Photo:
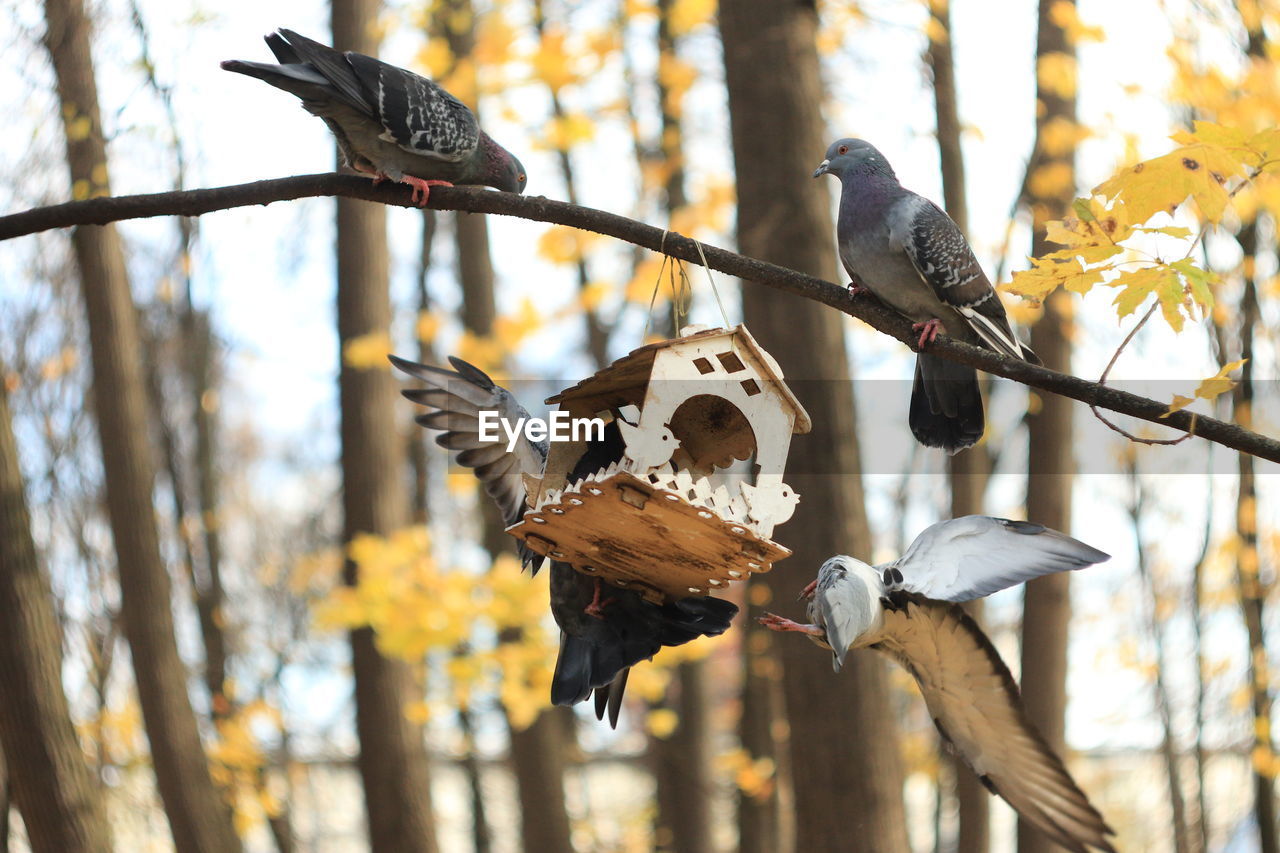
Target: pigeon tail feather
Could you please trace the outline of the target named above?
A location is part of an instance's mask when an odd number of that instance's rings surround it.
[[[985,422],[984,409],[976,372],[973,368],[926,353],[919,353],[917,359],[909,412],[910,429],[918,442],[929,447],[939,447],[953,454],[976,443],[983,435]]]

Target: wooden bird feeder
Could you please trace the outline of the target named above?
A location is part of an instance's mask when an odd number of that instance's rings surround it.
[[[507,531],[540,554],[570,563],[580,571],[638,592],[651,601],[708,594],[752,573],[765,572],[792,552],[771,539],[774,527],[790,518],[799,498],[782,480],[791,435],[809,432],[810,417],[786,385],[776,362],[740,324],[732,329],[687,327],[679,338],[643,346],[590,377],[546,400],[574,418],[614,419],[626,446],[624,458],[572,482],[567,481],[588,446],[586,441],[553,442],[542,479],[525,477],[530,510]],[[754,485],[744,472],[733,477],[727,468],[754,457]]]

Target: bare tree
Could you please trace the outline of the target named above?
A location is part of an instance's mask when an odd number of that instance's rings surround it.
[[[0,703],[0,821],[0,850],[8,850],[9,782],[15,803],[21,813],[30,845],[35,853],[107,853],[111,848],[100,786],[86,765],[62,686],[62,637],[49,584],[40,567],[32,534],[5,383],[0,378],[0,684],[5,685],[6,699]]]
[[[132,654],[136,681],[159,788],[176,846],[181,850],[227,853],[241,849],[227,810],[212,781],[186,687],[187,672],[175,643],[170,581],[161,555],[152,497],[154,474],[150,452],[146,390],[140,363],[136,315],[119,238],[113,227],[79,228],[71,235],[88,319],[93,373],[93,389],[106,483],[107,505],[117,553],[122,595],[122,618]],[[109,194],[105,150],[90,48],[89,23],[80,0],[45,0],[46,44],[53,62],[64,125],[73,194]]]
[[[950,6],[949,0],[929,0],[931,22],[926,60],[932,76],[940,167],[942,178],[945,209],[967,237],[968,231],[965,167],[961,141],[961,127],[954,63]],[[989,813],[990,795],[974,774],[952,756],[948,756],[959,815],[957,849],[966,853],[984,853],[989,847]],[[992,461],[986,444],[980,444],[949,457],[947,462],[951,491],[951,514],[953,518],[982,512],[984,494]],[[976,621],[981,622],[983,607],[981,599],[963,605]]]
[[[1070,572],[1035,579],[1025,587],[1021,661],[1022,694],[1031,719],[1056,753],[1064,752],[1068,629],[1070,618]],[[1038,411],[1028,412],[1029,438],[1028,482],[1026,502],[1028,519],[1061,530],[1070,530],[1073,459],[1072,403],[1053,395],[1040,395]],[[1034,228],[1032,253],[1037,256],[1052,250],[1045,238],[1045,222],[1064,216],[1075,196],[1074,145],[1049,147],[1046,142],[1046,129],[1076,122],[1076,100],[1073,88],[1052,85],[1051,75],[1037,74],[1036,143],[1031,159],[1033,169],[1055,169],[1065,176],[1059,179],[1062,189],[1043,197],[1029,189],[1026,200],[1032,211]],[[1043,317],[1031,328],[1031,345],[1047,367],[1070,371],[1071,295],[1059,289],[1045,300]],[[1074,63],[1075,51],[1071,39],[1051,12],[1063,0],[1040,0],[1036,56],[1038,65],[1064,58]],[[1028,823],[1018,821],[1018,853],[1039,853],[1059,849]],[[1029,188],[1038,186],[1036,181],[1028,181]]]
[[[826,188],[808,178],[827,145],[820,107],[823,99],[815,40],[818,14],[811,0],[735,0],[721,4],[719,15],[728,92],[738,196],[738,242],[744,253],[829,279],[836,277],[833,228]],[[887,682],[881,661],[865,656],[834,677],[827,659],[802,643],[777,644],[787,708],[796,810],[796,850],[907,851],[902,795],[902,774],[895,728],[887,703]],[[822,560],[835,553],[870,554],[871,542],[863,501],[854,404],[841,318],[834,312],[759,287],[744,292],[744,318],[760,341],[774,353],[813,420],[814,430],[794,443],[788,479],[805,498],[787,528],[788,541],[795,544],[794,567],[813,573]],[[782,598],[790,589],[773,594],[772,580],[752,580],[769,591],[752,599]],[[832,719],[842,720],[838,734],[829,731]]]
[[[436,853],[428,761],[421,731],[402,712],[414,688],[408,664],[384,657],[376,647],[372,628],[364,627],[350,631],[356,700],[356,722],[360,746],[359,767],[363,783],[370,841],[374,850],[398,853]],[[339,375],[341,419],[344,532],[346,542],[361,533],[389,534],[408,523],[407,497],[398,473],[405,470],[404,447],[397,428],[395,383],[388,370],[361,369],[347,364],[344,358]],[[340,344],[365,335],[389,332],[391,317],[385,207],[339,198],[337,206],[337,324]],[[380,7],[379,0],[334,0],[330,11],[335,48],[376,55],[378,45],[371,31]],[[344,582],[355,586],[359,568],[349,559],[344,569]]]

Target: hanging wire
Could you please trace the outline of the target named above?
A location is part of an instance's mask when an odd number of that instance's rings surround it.
[[[674,327],[678,335],[681,325],[681,319],[688,316],[692,303],[692,285],[685,267],[685,262],[666,253],[665,244],[669,231],[664,230],[659,249],[663,259],[657,275],[646,315],[643,338],[647,338],[651,327],[656,298],[662,284],[664,271],[667,275],[672,295],[672,310]],[[726,329],[732,327],[720,293],[706,259],[701,243],[695,239],[689,238],[696,248]],[[677,269],[680,280],[677,284]]]
[[[701,243],[695,239],[690,238],[697,250],[723,320],[725,329],[732,328],[732,324],[730,322],[721,297],[706,259]]]

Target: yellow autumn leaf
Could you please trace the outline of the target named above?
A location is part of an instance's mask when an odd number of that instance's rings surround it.
[[[571,66],[571,58],[566,48],[566,35],[562,30],[555,28],[548,28],[543,34],[539,47],[531,59],[531,64],[536,78],[548,86],[553,93],[558,93],[563,87],[577,82],[578,76]]]
[[[1202,380],[1195,392],[1196,397],[1212,401],[1222,394],[1234,388],[1237,383],[1226,375],[1238,369],[1246,362],[1245,358],[1225,364],[1214,376]]]
[[[679,719],[675,711],[665,708],[659,708],[648,711],[644,722],[646,730],[656,738],[665,740],[674,732],[678,725]]]
[[[84,115],[79,115],[66,121],[66,134],[69,140],[74,141],[82,141],[88,137],[92,128],[92,123],[89,117]]]
[[[1075,57],[1062,52],[1051,52],[1040,56],[1037,65],[1037,78],[1040,88],[1051,94],[1064,98],[1070,98],[1075,95],[1077,87],[1077,65]]]
[[[1087,25],[1081,20],[1075,3],[1067,0],[1058,0],[1050,6],[1049,13],[1051,21],[1065,32],[1069,41],[1073,44],[1092,41],[1099,42],[1106,40],[1102,27]]]
[[[536,141],[536,146],[545,149],[565,151],[582,142],[591,140],[595,135],[595,125],[585,113],[573,112],[553,119],[545,125],[543,133]]]
[[[376,331],[348,339],[343,346],[343,360],[347,366],[357,369],[386,369],[388,362],[387,356],[391,353],[392,347],[389,333],[385,331]]]
[[[600,236],[594,233],[561,225],[554,225],[540,236],[537,243],[537,251],[540,256],[553,263],[564,264],[577,263],[585,255],[589,248],[598,242]]]
[[[679,37],[685,35],[698,26],[711,23],[716,12],[717,0],[674,0],[668,12],[669,30],[674,37]]]
[[[443,317],[431,311],[422,311],[418,314],[415,326],[415,333],[419,341],[425,344],[430,344],[435,341],[443,324]]]
[[[1085,268],[1078,257],[1063,260],[1055,259],[1033,259],[1033,269],[1013,273],[1012,281],[1000,287],[1004,291],[1027,298],[1041,300],[1060,286],[1078,294],[1088,292],[1094,285],[1102,280],[1104,270],[1100,268]]]
[[[543,327],[544,319],[531,298],[526,297],[521,302],[518,310],[515,314],[498,316],[494,322],[493,336],[504,351],[509,352],[516,350],[526,337]]]
[[[1144,222],[1158,212],[1172,212],[1189,197],[1194,199],[1202,214],[1212,223],[1220,221],[1229,197],[1224,185],[1229,177],[1244,174],[1244,151],[1199,143],[1179,148],[1170,153],[1126,168],[1094,189],[1095,193],[1110,199],[1122,199],[1134,222]]]
[[[579,294],[579,304],[583,311],[594,312],[599,309],[608,295],[611,289],[607,282],[593,281],[584,285]]]
[[[338,587],[331,591],[328,597],[317,605],[314,615],[316,625],[323,630],[347,629],[362,626],[368,622],[364,607],[356,590],[349,587]]]
[[[1167,410],[1161,417],[1163,418],[1183,409],[1187,406],[1194,402],[1195,398],[1175,394],[1173,400],[1169,405]]]
[[[1039,143],[1044,153],[1051,158],[1062,157],[1074,151],[1080,143],[1093,135],[1092,130],[1086,126],[1061,116],[1055,116],[1043,125],[1039,132]]]
[[[424,70],[427,76],[436,80],[440,80],[451,71],[454,65],[454,56],[447,40],[443,37],[435,37],[428,40],[426,44],[420,49],[414,60],[415,65]]]
[[[1027,188],[1034,197],[1042,199],[1060,197],[1075,190],[1073,166],[1065,162],[1054,161],[1034,169],[1028,177]]]
[[[512,59],[512,47],[516,40],[516,32],[499,8],[482,16],[476,31],[476,41],[471,54],[480,68],[492,68],[504,65]]]
[[[1183,323],[1182,315],[1177,311],[1186,296],[1181,279],[1173,268],[1167,265],[1155,265],[1135,270],[1126,271],[1105,283],[1119,290],[1114,300],[1118,315],[1122,319],[1131,314],[1153,294],[1160,301],[1165,318],[1176,331],[1180,331]]]

